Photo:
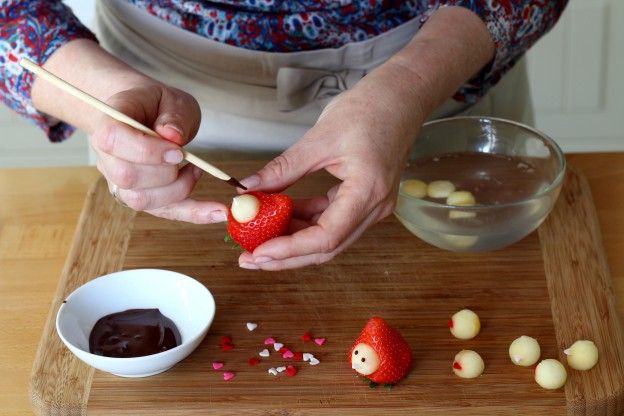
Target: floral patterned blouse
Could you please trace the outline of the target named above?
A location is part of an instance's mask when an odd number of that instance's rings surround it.
[[[474,102],[488,91],[514,64],[530,46],[555,24],[568,0],[295,0],[126,0],[139,8],[170,23],[210,39],[244,48],[273,52],[285,52],[339,47],[347,43],[362,41],[380,34],[412,19],[418,19],[422,24],[440,6],[453,5],[469,8],[483,19],[497,47],[494,61],[460,89],[454,98],[461,101]],[[33,76],[18,65],[19,58],[26,57],[42,65],[61,46],[77,38],[95,38],[93,34],[79,22],[68,7],[58,0],[0,0],[0,97],[9,107],[28,118],[44,130],[51,141],[60,141],[69,136],[74,128],[35,110],[30,95]]]

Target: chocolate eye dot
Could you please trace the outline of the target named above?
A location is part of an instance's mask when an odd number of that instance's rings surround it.
[[[358,355],[358,350],[355,350],[354,353],[354,355]]]
[[[361,362],[365,362],[366,360],[367,359],[363,358],[362,357]]]

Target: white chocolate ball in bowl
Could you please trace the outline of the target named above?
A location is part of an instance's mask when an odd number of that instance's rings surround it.
[[[453,183],[447,180],[435,180],[428,184],[427,191],[427,195],[431,198],[446,198],[455,191],[455,187]]]
[[[418,198],[423,198],[427,196],[428,185],[424,182],[420,180],[416,179],[407,179],[400,184],[401,188],[404,192],[413,197]]]
[[[474,196],[471,192],[467,191],[454,191],[447,197],[446,202],[447,205],[462,206],[473,206],[476,204],[476,200]],[[450,210],[449,213],[449,218],[451,219],[472,218],[476,217],[476,213],[470,211]]]

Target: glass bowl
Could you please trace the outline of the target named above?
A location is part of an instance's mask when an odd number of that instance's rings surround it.
[[[411,151],[402,179],[394,214],[408,230],[423,240],[442,249],[461,252],[477,252],[503,248],[525,237],[539,226],[551,211],[560,192],[566,165],[564,156],[558,145],[544,134],[528,126],[512,121],[486,117],[453,117],[425,123]],[[447,199],[449,188],[464,192]],[[449,181],[443,183],[433,181]]]

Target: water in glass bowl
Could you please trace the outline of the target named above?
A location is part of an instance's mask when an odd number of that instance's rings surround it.
[[[548,187],[549,182],[546,160],[538,158],[500,155],[488,153],[463,152],[446,154],[416,160],[409,163],[402,180],[417,179],[427,183],[438,180],[452,181],[457,191],[469,191],[474,196],[476,203],[475,207],[457,208],[423,203],[400,192],[395,213],[398,218],[411,232],[435,246],[454,251],[483,251],[504,246],[520,239],[539,226],[549,212],[556,195],[543,195],[532,198]],[[446,200],[424,196],[422,200],[445,204]]]

